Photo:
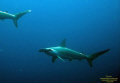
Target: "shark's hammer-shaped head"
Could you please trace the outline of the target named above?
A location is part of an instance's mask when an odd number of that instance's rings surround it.
[[[43,48],[39,50],[39,52],[43,52],[49,55],[53,55],[53,56],[58,54],[58,52],[53,48],[57,48],[55,47],[51,47],[49,48]],[[66,39],[65,39],[61,42],[60,47],[66,47]]]
[[[63,40],[60,45],[61,46],[47,48],[40,49],[39,52],[43,52],[47,54],[48,55],[52,56],[53,58],[52,59],[53,64],[57,58],[58,58],[65,62],[60,56],[61,55],[57,49],[64,47],[66,47],[66,39],[63,39]]]
[[[39,52],[48,52],[53,50],[49,48],[42,48],[44,49],[40,49]]]
[[[57,57],[58,53],[55,49],[49,48],[42,48],[44,49],[40,49],[39,52],[43,52],[47,54],[48,55],[49,55],[53,57]]]

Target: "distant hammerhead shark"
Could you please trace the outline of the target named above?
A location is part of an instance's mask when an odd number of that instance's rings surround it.
[[[16,27],[18,27],[17,22],[18,19],[24,15],[29,12],[31,12],[31,10],[29,10],[15,14],[12,14],[5,12],[0,11],[0,19],[4,20],[5,19],[12,19]]]
[[[82,53],[80,53],[76,51],[72,50],[68,48],[66,48],[66,39],[63,39],[63,40],[60,45],[61,46],[46,48],[40,49],[39,52],[43,52],[47,54],[48,55],[52,56],[52,62],[54,63],[57,58],[58,58],[63,61],[65,62],[64,59],[69,59],[69,61],[75,60],[76,59],[81,61],[82,59],[86,59],[91,67],[92,67],[92,60],[93,60],[103,54],[109,51],[111,49],[109,49],[95,53],[90,55],[86,55]]]

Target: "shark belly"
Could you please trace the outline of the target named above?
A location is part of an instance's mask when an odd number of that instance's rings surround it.
[[[78,59],[76,60],[86,59],[90,66],[92,67],[92,61],[101,55],[102,55],[110,50],[111,49],[109,49],[95,53],[92,54],[88,56],[83,54],[84,53],[80,53],[76,51],[72,50],[68,48],[66,48],[66,39],[63,39],[63,40],[60,45],[61,46],[46,48],[40,49],[39,52],[43,52],[47,54],[48,55],[52,56],[52,62],[54,63],[57,58],[58,58],[64,62],[65,62],[64,59],[69,59],[69,61],[72,61],[72,59]]]
[[[61,47],[54,47],[56,48],[51,48],[57,51],[57,53],[61,58],[66,59],[87,59],[87,56],[83,54],[70,49]]]
[[[8,13],[2,12],[0,12],[0,19],[13,19],[14,17],[14,15]]]

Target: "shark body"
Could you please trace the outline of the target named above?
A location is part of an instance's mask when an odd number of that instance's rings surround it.
[[[86,55],[82,53],[80,53],[71,49],[67,48],[66,47],[66,40],[65,39],[61,42],[60,46],[47,48],[40,49],[39,52],[43,52],[47,54],[48,55],[52,56],[53,57],[52,60],[53,64],[57,58],[58,58],[63,61],[65,60],[63,59],[69,59],[71,61],[76,59],[81,61],[82,59],[86,59],[91,67],[92,67],[92,60],[93,60],[103,54],[109,51],[111,49],[109,49],[95,53],[90,55]]]
[[[5,12],[0,11],[0,19],[4,20],[5,19],[12,19],[16,27],[18,27],[17,22],[18,19],[24,15],[32,11],[30,10],[29,10],[15,14],[12,14]]]

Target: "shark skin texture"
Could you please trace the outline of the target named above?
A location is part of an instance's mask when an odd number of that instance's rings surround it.
[[[63,39],[63,40],[60,45],[60,46],[55,47],[43,48],[39,50],[39,52],[43,52],[48,55],[52,57],[52,62],[54,63],[57,58],[63,61],[64,62],[65,62],[64,59],[68,59],[69,61],[76,60],[80,60],[81,62],[82,59],[86,59],[90,66],[92,67],[92,62],[93,60],[101,55],[102,55],[110,50],[111,49],[109,49],[95,53],[90,55],[86,55],[82,53],[80,53],[71,49],[67,48],[66,45],[66,39]]]
[[[32,11],[30,10],[28,10],[26,11],[14,14],[12,14],[5,12],[0,11],[0,19],[4,21],[4,19],[12,19],[16,27],[18,27],[17,22],[18,19],[24,15]]]

